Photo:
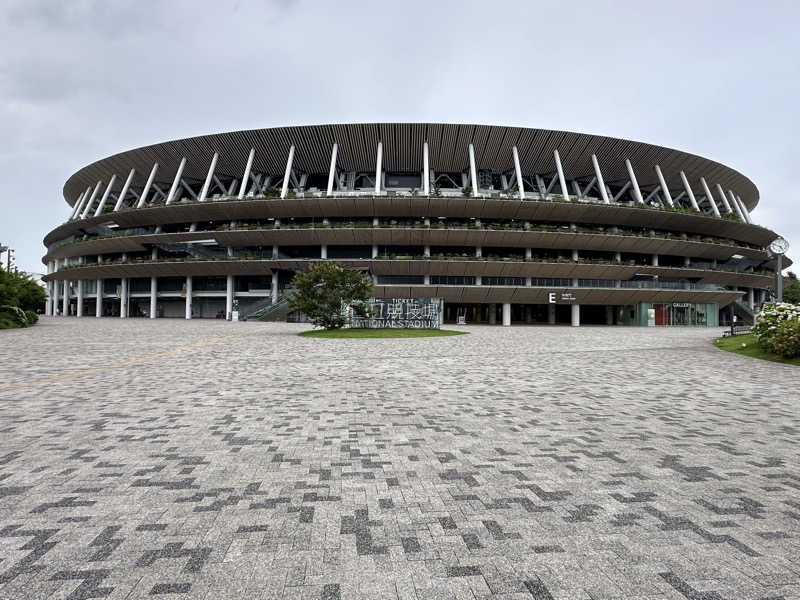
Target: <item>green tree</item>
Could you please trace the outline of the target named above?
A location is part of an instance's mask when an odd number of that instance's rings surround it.
[[[784,286],[783,293],[783,301],[795,304],[800,304],[800,282],[795,273],[789,271],[783,281]]]
[[[44,308],[46,295],[44,289],[34,281],[26,273],[17,273],[0,270],[0,305],[4,305],[18,307],[24,310],[38,311]]]
[[[289,306],[306,314],[314,324],[329,329],[337,329],[343,327],[348,321],[342,310],[345,305],[351,305],[355,313],[361,316],[366,316],[366,307],[362,303],[369,299],[373,292],[371,279],[365,273],[348,269],[336,262],[321,262],[313,264],[307,269],[296,274],[292,281],[295,291],[289,300]]]

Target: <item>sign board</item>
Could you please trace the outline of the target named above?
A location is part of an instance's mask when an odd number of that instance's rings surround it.
[[[442,303],[440,298],[378,298],[372,299],[365,303],[369,313],[369,317],[361,317],[354,314],[351,307],[346,308],[351,328],[388,328],[411,329],[439,329]]]
[[[647,314],[648,320],[647,324],[650,328],[655,326],[655,310],[654,308],[651,308],[647,309]]]
[[[573,303],[577,301],[577,299],[572,291],[553,291],[548,293],[548,303],[552,304],[561,303]]]

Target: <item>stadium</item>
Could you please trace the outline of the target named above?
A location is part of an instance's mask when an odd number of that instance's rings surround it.
[[[65,221],[45,236],[48,293],[47,314],[79,317],[230,318],[235,309],[243,319],[298,320],[287,304],[293,274],[315,261],[336,261],[371,274],[376,298],[441,298],[444,322],[503,324],[718,326],[737,316],[747,321],[774,292],[776,260],[767,248],[779,234],[753,223],[750,214],[759,202],[759,191],[747,177],[718,162],[666,147],[596,135],[506,126],[389,123],[295,126],[214,134],[160,143],[116,154],[86,166],[70,177],[62,191],[70,208]]]

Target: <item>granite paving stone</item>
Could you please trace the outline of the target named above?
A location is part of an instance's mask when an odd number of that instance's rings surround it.
[[[544,327],[462,327],[471,335],[428,339],[327,340],[297,337],[303,324],[45,317],[33,329],[0,331],[0,599],[169,598],[224,600],[228,598],[369,599],[581,599],[800,600],[800,369],[720,352],[710,342],[721,330],[709,328]]]

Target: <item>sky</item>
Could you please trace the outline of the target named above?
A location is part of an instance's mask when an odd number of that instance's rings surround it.
[[[761,201],[752,215],[754,222],[777,231],[790,242],[789,257],[800,257],[800,218],[797,167],[800,162],[800,3],[775,1],[659,2],[596,0],[571,2],[406,0],[402,2],[276,0],[272,1],[0,0],[0,183],[0,243],[14,247],[19,269],[42,273],[43,236],[70,216],[61,188],[70,175],[87,164],[120,151],[167,140],[217,132],[275,126],[351,122],[460,122],[558,129],[626,138],[680,149],[724,163],[748,176],[760,190]]]

